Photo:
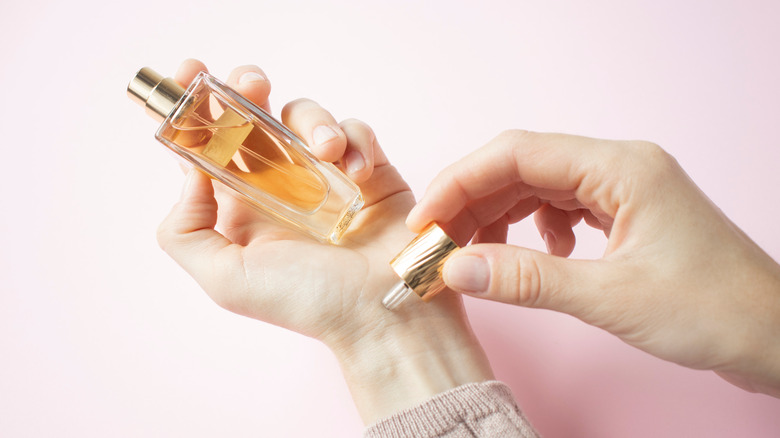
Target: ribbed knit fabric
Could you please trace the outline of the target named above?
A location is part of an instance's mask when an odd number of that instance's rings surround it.
[[[496,381],[489,381],[464,385],[440,394],[413,408],[399,412],[368,427],[364,433],[364,438],[397,438],[418,437],[423,438],[444,437],[448,438],[519,437],[530,438],[539,436],[523,415],[517,406],[509,388],[503,383]]]

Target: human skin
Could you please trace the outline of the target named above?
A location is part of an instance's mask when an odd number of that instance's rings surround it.
[[[198,171],[190,170],[180,199],[158,229],[158,242],[202,287],[217,304],[233,312],[289,329],[322,341],[335,353],[362,419],[367,425],[462,384],[493,379],[491,368],[468,323],[459,294],[448,294],[427,305],[408,303],[392,313],[382,307],[381,298],[398,279],[388,263],[414,236],[403,223],[415,200],[407,184],[388,161],[369,126],[353,118],[337,123],[333,116],[313,101],[302,99],[290,103],[281,111],[282,122],[307,142],[318,159],[338,163],[359,186],[366,201],[339,245],[321,243],[269,220]],[[226,83],[267,111],[270,82],[257,66],[242,66],[233,70]],[[205,66],[197,60],[185,60],[174,78],[185,88]]]
[[[714,370],[725,379],[745,389],[780,396],[780,267],[735,225],[704,194],[669,154],[650,142],[612,141],[558,134],[506,131],[483,147],[445,169],[434,180],[408,218],[407,225],[416,232],[433,220],[458,233],[458,238],[476,243],[455,253],[444,265],[443,278],[450,289],[484,299],[565,312],[610,332],[622,340],[653,355],[691,368]],[[583,219],[591,226],[603,230],[609,240],[603,257],[596,260],[567,260],[576,243],[572,227]],[[550,254],[505,244],[508,226],[532,214]]]

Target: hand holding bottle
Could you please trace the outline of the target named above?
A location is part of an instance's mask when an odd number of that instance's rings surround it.
[[[281,326],[327,343],[339,360],[361,415],[367,423],[416,404],[436,394],[465,383],[491,379],[492,372],[466,320],[459,295],[443,297],[428,305],[411,307],[402,314],[389,312],[381,306],[381,297],[398,279],[387,262],[414,237],[403,222],[414,203],[412,192],[381,150],[370,127],[354,118],[337,123],[333,116],[314,102],[304,99],[291,102],[282,111],[282,122],[310,145],[312,152],[324,161],[336,161],[360,187],[366,203],[338,245],[323,243],[269,220],[197,171],[190,171],[180,200],[159,228],[158,238],[162,248],[195,278],[213,300],[230,311]],[[246,66],[234,69],[226,83],[267,111],[270,82],[258,67]],[[175,78],[185,88],[205,66],[191,59],[183,64]]]
[[[444,279],[449,288],[472,296],[531,307],[545,308],[568,313],[617,335],[626,342],[656,356],[693,368],[715,370],[724,378],[745,389],[780,395],[780,267],[741,231],[695,186],[675,160],[659,147],[645,142],[606,141],[566,135],[508,131],[439,174],[406,221],[415,232],[431,221],[437,221],[464,241],[474,236],[474,244],[455,253],[444,266]],[[606,252],[599,260],[566,260],[575,243],[572,227],[583,219],[609,236]],[[535,212],[535,222],[548,247],[550,255],[505,244],[508,226]]]

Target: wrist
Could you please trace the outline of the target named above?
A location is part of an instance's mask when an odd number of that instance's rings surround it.
[[[371,424],[398,411],[416,406],[437,394],[468,383],[479,382],[494,379],[491,368],[463,313],[459,296],[437,297],[438,303],[416,304],[423,307],[395,313],[384,310],[370,325],[371,329],[358,337],[342,338],[337,342],[328,343],[338,359],[350,390],[364,423]]]
[[[726,250],[710,258],[708,262],[717,267],[718,271],[705,271],[712,280],[705,283],[700,282],[696,285],[704,292],[707,299],[699,302],[708,306],[702,313],[708,317],[700,319],[700,337],[692,339],[699,343],[706,354],[700,354],[708,361],[693,367],[712,370],[729,382],[748,391],[765,393],[780,398],[780,344],[776,341],[780,335],[780,288],[780,266],[740,231],[737,240],[719,242]]]
[[[780,397],[780,346],[777,341],[780,334],[780,328],[776,323],[780,318],[780,266],[764,253],[761,259],[748,264],[743,270],[743,278],[749,278],[748,287],[743,287],[740,292],[741,304],[746,305],[747,309],[731,310],[738,314],[749,315],[749,322],[743,321],[739,324],[734,324],[736,336],[734,343],[742,347],[737,352],[732,369],[719,373],[731,382],[752,392],[761,392],[776,397]]]

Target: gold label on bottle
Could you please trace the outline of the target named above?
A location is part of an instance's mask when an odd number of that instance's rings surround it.
[[[253,126],[242,116],[228,107],[219,118],[213,123],[214,129],[213,134],[203,151],[203,155],[224,167],[229,163],[240,147],[252,130]]]

